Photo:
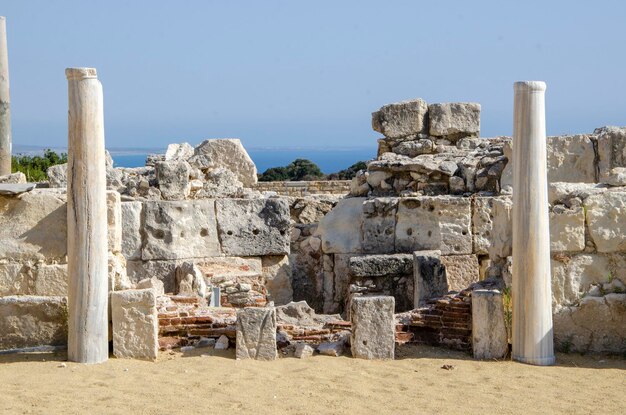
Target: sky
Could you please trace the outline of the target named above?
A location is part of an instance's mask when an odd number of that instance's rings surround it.
[[[420,97],[429,102],[478,102],[482,104],[481,137],[512,134],[513,82],[520,80],[542,80],[546,82],[547,130],[550,135],[587,132],[604,125],[626,125],[626,1],[368,1],[306,1],[142,1],[44,1],[4,0],[0,6],[0,15],[7,16],[13,134],[14,145],[66,146],[67,142],[67,85],[65,67],[96,67],[104,90],[106,147],[165,147],[168,143],[185,141],[195,144],[207,138],[239,137],[246,147],[374,147],[379,134],[371,130],[371,113],[385,104]]]

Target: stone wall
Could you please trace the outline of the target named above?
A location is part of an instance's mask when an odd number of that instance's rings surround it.
[[[263,192],[269,191],[274,192],[279,195],[297,197],[301,197],[318,194],[331,195],[347,195],[350,191],[350,180],[331,180],[329,181],[295,181],[273,182],[258,182],[255,186],[255,190]]]

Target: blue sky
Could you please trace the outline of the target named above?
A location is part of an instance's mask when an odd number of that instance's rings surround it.
[[[318,147],[375,146],[377,134],[370,129],[370,113],[384,104],[421,96],[429,102],[474,101],[482,103],[482,136],[511,134],[513,81],[531,79],[547,81],[547,121],[549,134],[588,132],[602,125],[626,125],[626,2],[520,1],[213,1],[5,1],[0,8],[0,15],[7,16],[14,144],[66,146],[67,86],[63,68],[74,66],[96,66],[104,88],[107,147],[160,147],[176,141],[199,142],[205,138],[240,137],[248,147],[273,146],[314,146]]]

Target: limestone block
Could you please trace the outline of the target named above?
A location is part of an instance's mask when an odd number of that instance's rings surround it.
[[[161,259],[176,259],[220,256],[220,246],[217,231],[214,206],[214,200],[196,200],[194,201],[149,201],[144,204],[145,225],[144,229],[146,237],[142,252],[142,259],[146,260]]]
[[[427,132],[427,121],[428,104],[423,100],[418,98],[414,100],[406,101],[385,105],[376,112],[372,113],[372,129],[390,138],[398,138]]]
[[[388,296],[382,296],[364,297],[354,297],[351,302],[351,311],[350,316],[352,324],[351,341],[352,357],[372,360],[375,359],[394,359],[395,351],[395,320],[394,316],[395,304],[394,297]]]
[[[380,254],[393,253],[395,250],[395,237],[396,217],[398,202],[398,198],[377,198],[364,201],[362,207],[363,211],[362,226],[362,249],[364,253],[375,253]]]
[[[247,187],[253,187],[257,182],[257,171],[254,163],[244,148],[239,139],[210,139],[204,141],[194,149],[194,156],[188,160],[192,166],[204,170],[209,170],[223,167],[231,171],[236,174],[240,182]]]
[[[155,293],[153,289],[115,291],[111,293],[112,330],[113,336],[113,353],[118,358],[126,358],[156,360],[158,353],[158,323]]]
[[[478,136],[480,131],[480,116],[481,106],[477,103],[442,103],[438,104],[432,104],[428,106],[430,130],[430,135],[440,137],[452,137],[461,138],[467,136]]]
[[[281,256],[268,256],[262,258],[262,273],[268,293],[268,300],[274,302],[277,306],[290,303],[293,299],[293,291],[291,282],[292,276],[292,269],[289,260],[289,256],[285,255]]]
[[[586,212],[586,219],[591,237],[596,246],[598,252],[607,252],[626,251],[626,191],[620,191],[618,192],[607,192],[589,197],[584,201],[584,205]]]
[[[547,138],[547,155],[548,177],[548,182],[562,182],[593,183],[596,181],[595,172],[595,153],[591,139],[588,135],[575,135],[573,136],[553,136]]]
[[[504,314],[503,297],[501,292],[497,290],[491,290],[481,289],[472,291],[472,339],[473,355],[475,359],[500,359],[505,357],[508,352],[508,338]]]
[[[134,201],[132,202],[123,202],[120,207],[121,215],[121,228],[122,232],[121,241],[121,252],[127,260],[136,260],[141,259],[142,239],[141,233],[142,229],[142,220],[143,202]]]
[[[397,154],[404,155],[410,157],[415,157],[422,154],[428,154],[434,152],[435,148],[433,141],[429,139],[419,139],[415,140],[409,140],[403,141],[392,147],[392,151]]]
[[[173,293],[175,290],[175,271],[178,264],[183,261],[165,260],[155,260],[145,261],[137,260],[135,261],[127,261],[127,275],[131,282],[135,284],[144,279],[154,277],[162,281],[164,285],[164,289],[166,293]]]
[[[268,360],[275,360],[277,356],[276,331],[276,313],[274,308],[264,308],[250,307],[237,311],[236,338],[236,356],[237,360],[243,359]]]
[[[0,196],[0,257],[15,260],[33,260],[60,259],[65,257],[67,252],[67,217],[66,196],[58,190],[48,189],[37,189],[16,197]]]
[[[158,183],[162,198],[166,200],[183,200],[188,197],[190,192],[189,177],[191,166],[185,161],[175,160],[157,162],[155,165]]]
[[[301,359],[312,357],[312,356],[314,352],[314,348],[309,345],[305,343],[298,343],[295,348],[294,357]]]
[[[441,256],[440,259],[443,266],[445,267],[448,286],[448,290],[453,291],[461,291],[467,288],[473,283],[479,281],[479,273],[480,266],[476,255],[471,254],[469,255],[457,255]]]
[[[417,308],[424,304],[425,301],[431,298],[442,296],[448,292],[448,285],[445,266],[441,262],[441,251],[416,251],[414,254],[414,262],[413,266],[414,274],[414,307]]]
[[[112,252],[121,252],[122,236],[121,202],[120,194],[117,191],[111,190],[106,191],[107,215],[107,230],[108,250]]]
[[[583,200],[592,195],[606,192],[607,186],[602,184],[588,183],[553,182],[548,184],[548,200],[550,204],[563,203],[569,199],[574,197]]]
[[[503,197],[478,197],[474,199],[473,214],[473,226],[474,252],[481,255],[488,254],[492,259],[503,258],[511,255],[512,247],[512,224],[511,220],[512,204],[511,196],[505,196]]]
[[[224,254],[238,256],[277,255],[290,254],[290,217],[289,206],[285,198],[273,198],[271,199],[216,199],[217,220],[219,236]]]
[[[582,207],[575,207],[568,209],[561,205],[557,205],[550,211],[550,239],[551,251],[555,251],[559,252],[566,251],[581,251],[585,249],[585,215]]]
[[[360,277],[395,276],[409,274],[413,273],[413,254],[392,254],[390,255],[373,255],[359,256],[350,258],[349,265],[350,272],[353,276]]]
[[[192,261],[185,261],[178,265],[175,271],[176,287],[175,294],[183,296],[197,296],[201,298],[205,298],[210,294],[207,290],[207,285],[202,271]]]
[[[321,236],[322,242],[322,249],[324,253],[359,253],[362,251],[361,240],[361,231],[363,216],[363,203],[366,198],[348,198],[339,201],[336,207],[321,220],[315,234]]]
[[[58,346],[67,344],[67,300],[63,297],[17,296],[0,297],[0,346],[0,350],[7,350],[50,345]]]
[[[63,188],[67,187],[67,163],[63,163],[65,164],[60,164],[52,166],[47,169],[47,174],[49,179],[50,187],[55,188]]]
[[[604,127],[593,131],[597,138],[599,178],[601,182],[605,182],[611,175],[614,168],[626,167],[626,127]]]
[[[164,286],[163,282],[155,277],[147,278],[140,281],[136,284],[136,289],[152,289],[157,297],[165,294]]]
[[[469,198],[449,196],[438,196],[434,197],[425,196],[416,198],[402,198],[399,203],[395,236],[395,252],[412,252],[418,250],[441,250],[443,255],[472,254],[471,213],[471,202]]]
[[[554,314],[554,337],[556,347],[565,352],[592,353],[616,353],[623,354],[626,349],[626,294],[611,293],[601,297],[586,297],[581,300],[578,306],[570,306],[562,309]]]
[[[23,271],[23,264],[14,262],[3,262],[0,265],[0,297],[14,295],[27,294],[29,281],[28,276]]]
[[[11,174],[0,176],[0,184],[23,184],[27,183],[26,176],[21,172],[16,172]]]
[[[45,264],[39,264],[33,268],[33,277],[34,281],[32,294],[39,296],[62,296],[64,297],[68,295],[68,285],[67,264],[53,264],[49,265]]]
[[[238,257],[216,257],[212,258],[205,258],[197,261],[197,266],[205,275],[208,279],[207,282],[212,283],[218,283],[227,280],[234,280],[241,277],[251,277],[258,276],[263,274],[263,263],[261,258],[253,257],[240,258]]]
[[[345,347],[345,341],[341,341],[327,342],[322,342],[317,348],[319,354],[325,356],[338,357],[342,355],[344,351]]]
[[[626,167],[614,167],[609,173],[605,179],[603,179],[603,182],[608,184],[612,186],[618,186],[616,187],[626,186]]]
[[[603,255],[593,254],[579,254],[569,258],[565,258],[561,261],[557,260],[551,260],[552,290],[552,302],[553,310],[558,311],[563,307],[574,304],[590,290],[592,284],[601,284],[609,281],[615,268],[611,266],[611,262],[609,257]]]
[[[165,160],[169,161],[170,160],[186,160],[194,155],[194,148],[188,143],[184,142],[179,144],[177,143],[169,144],[166,151],[165,156]]]

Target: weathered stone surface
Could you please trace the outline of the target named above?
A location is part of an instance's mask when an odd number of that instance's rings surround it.
[[[362,251],[361,242],[361,229],[363,217],[362,216],[364,198],[348,198],[340,201],[334,209],[321,220],[315,234],[321,236],[322,242],[322,250],[326,253],[358,253]]]
[[[15,296],[0,297],[0,346],[0,350],[7,350],[49,345],[58,346],[67,344],[67,300],[63,297]]]
[[[488,254],[492,259],[503,258],[511,255],[512,247],[512,228],[511,215],[513,202],[509,196],[502,197],[478,197],[474,199],[473,212],[473,226],[474,252],[481,255]]]
[[[372,129],[390,138],[398,138],[427,132],[427,117],[428,105],[423,99],[418,99],[390,104],[383,106],[379,111],[372,113]]]
[[[131,282],[136,284],[143,279],[155,277],[163,282],[165,291],[167,293],[174,293],[175,289],[175,273],[176,267],[182,260],[152,260],[148,261],[134,260],[132,261],[127,261],[127,275]]]
[[[189,177],[191,167],[186,161],[178,160],[172,160],[157,162],[155,165],[158,183],[162,198],[166,200],[183,200],[188,197],[190,192]]]
[[[107,210],[107,230],[108,250],[112,252],[121,252],[122,236],[121,199],[120,194],[116,191],[109,190],[106,192]]]
[[[156,296],[153,289],[115,291],[111,293],[112,328],[113,338],[113,353],[118,358],[126,358],[156,360],[158,353],[158,324],[156,302]]]
[[[481,106],[477,103],[441,103],[439,104],[432,104],[428,106],[430,130],[430,136],[459,138],[467,136],[478,136],[480,129],[480,116]]]
[[[194,201],[176,201],[160,202],[152,201],[144,203],[145,227],[145,244],[142,251],[142,259],[146,260],[157,259],[173,259],[196,258],[220,255],[220,246],[217,234],[214,204],[214,200],[198,200]]]
[[[451,196],[447,197],[442,196],[432,197],[424,196],[424,197],[400,199],[397,216],[397,222],[395,236],[395,252],[412,252],[418,250],[441,250],[443,255],[464,254],[472,254],[471,213],[471,199]]]
[[[427,154],[431,153],[435,150],[433,141],[429,139],[416,139],[412,140],[403,141],[392,147],[392,151],[397,154],[404,155],[410,157],[415,157],[422,154]]]
[[[362,225],[362,251],[365,253],[373,253],[380,254],[393,253],[395,250],[395,237],[396,217],[398,202],[398,198],[375,198],[363,202],[362,209],[363,214]]]
[[[491,290],[481,289],[472,291],[472,339],[473,355],[475,359],[500,359],[505,357],[508,352],[508,337],[505,322],[503,302],[503,297],[501,292],[497,290]]]
[[[461,291],[467,288],[473,283],[479,281],[479,265],[477,256],[472,254],[473,255],[457,255],[441,256],[440,259],[443,266],[445,267],[448,286],[448,290],[453,291]]]
[[[351,311],[350,315],[352,324],[351,345],[352,356],[356,358],[369,359],[394,359],[395,351],[395,320],[394,316],[395,302],[394,297],[388,296],[376,296],[374,297],[354,297],[351,301]]]
[[[190,164],[195,167],[205,170],[211,170],[219,167],[223,167],[235,173],[240,181],[247,187],[252,187],[257,181],[257,172],[256,167],[241,143],[240,139],[210,139],[204,141],[194,149],[194,156],[189,159]]]
[[[353,276],[360,277],[393,276],[409,274],[413,274],[413,254],[393,254],[391,255],[370,255],[354,257],[350,258],[349,267],[350,271]]]
[[[229,347],[229,340],[227,336],[223,335],[221,335],[216,342],[214,348],[217,350],[227,350]]]
[[[259,308],[252,307],[237,311],[236,359],[275,360],[277,357],[276,332],[276,313],[274,308]]]
[[[8,197],[0,196],[0,257],[15,260],[32,260],[61,258],[65,257],[67,250],[67,212],[65,195],[57,190],[37,189],[17,197]]]
[[[67,264],[39,264],[32,269],[33,281],[33,287],[30,293],[31,294],[39,296],[60,296],[64,297],[68,295],[68,287]]]
[[[21,172],[16,172],[11,174],[0,176],[0,184],[23,184],[27,183],[26,176]]]
[[[599,177],[601,182],[605,182],[611,175],[614,168],[626,167],[626,127],[604,127],[595,130],[593,134],[597,136]]]
[[[560,203],[564,203],[573,198],[577,198],[583,200],[592,195],[606,192],[607,186],[602,184],[588,183],[553,182],[548,184],[548,200],[550,204]]]
[[[277,255],[290,254],[290,217],[289,206],[285,198],[274,198],[270,199],[216,199],[217,220],[219,236],[222,246],[223,253],[227,255],[254,256],[259,255]]]
[[[244,192],[244,186],[235,173],[223,167],[220,167],[209,171],[206,175],[203,189],[198,192],[195,197],[198,198],[223,198],[227,197],[234,198],[239,198],[243,196]]]
[[[598,252],[605,252],[626,251],[626,192],[621,191],[619,192],[607,192],[589,197],[584,201],[584,205],[586,212],[586,219],[591,237],[596,246]]]
[[[562,351],[584,353],[594,352],[599,353],[623,353],[626,349],[626,294],[611,293],[601,297],[586,297],[581,300],[579,306],[572,306],[566,307],[554,314],[554,332],[555,346]]]
[[[142,225],[142,220],[143,202],[124,202],[120,204],[121,218],[121,229],[122,233],[121,238],[121,251],[127,260],[136,260],[141,259],[142,239],[141,233]]]
[[[441,262],[441,251],[418,251],[414,253],[414,262],[413,266],[414,274],[414,307],[417,308],[430,298],[442,296],[448,292],[448,285],[445,266]]]
[[[612,186],[617,186],[619,187],[626,186],[626,167],[617,167],[612,169],[607,176],[603,181],[603,182],[608,184]]]
[[[62,188],[67,187],[67,163],[52,166],[47,169],[47,174],[49,179],[50,187],[55,188]]]
[[[186,160],[194,155],[194,148],[187,142],[178,144],[178,143],[169,144],[166,151],[165,156],[165,160]]]
[[[594,183],[596,178],[595,167],[595,154],[592,141],[588,135],[576,135],[572,136],[553,136],[547,138],[547,155],[548,177],[548,182],[565,182],[588,183]]]
[[[262,258],[262,272],[266,287],[268,291],[268,300],[273,302],[278,306],[290,303],[293,299],[293,291],[291,283],[292,275],[292,269],[289,260],[289,256],[284,255],[282,256],[267,256]]]
[[[564,251],[582,251],[585,247],[585,215],[582,207],[575,207],[568,209],[562,205],[555,205],[550,213],[550,241],[551,251],[563,252]]]
[[[152,289],[157,297],[165,294],[163,282],[155,277],[147,278],[140,281],[136,284],[136,289]]]
[[[312,357],[313,354],[315,349],[309,345],[305,343],[298,343],[295,348],[294,357],[301,359]]]
[[[176,289],[175,294],[183,296],[197,296],[201,298],[206,298],[209,293],[207,291],[207,285],[203,273],[200,268],[190,261],[184,261],[176,267],[175,273],[176,285]]]
[[[322,355],[334,357],[339,357],[344,353],[345,345],[345,341],[336,341],[332,342],[322,342],[317,348],[319,354]]]
[[[25,267],[22,263],[10,262],[4,261],[0,265],[0,297],[14,295],[27,294],[29,289],[29,278],[26,273],[29,267]]]
[[[600,284],[608,282],[613,273],[617,271],[618,267],[611,266],[611,262],[609,257],[597,254],[579,254],[570,258],[566,257],[561,261],[557,260],[551,260],[551,266],[552,282],[553,310],[558,311],[563,307],[574,304],[588,292],[590,291],[592,284]]]
[[[36,188],[36,183],[18,183],[16,184],[8,183],[5,184],[0,184],[0,195],[15,196],[19,195],[23,193],[31,191]]]

